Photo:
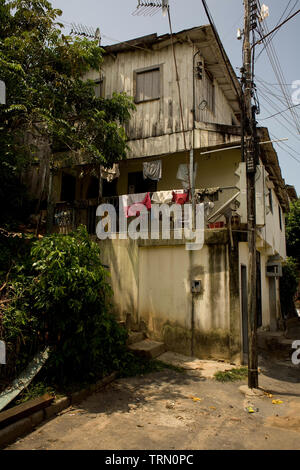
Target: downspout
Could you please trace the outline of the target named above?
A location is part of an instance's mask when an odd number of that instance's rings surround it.
[[[192,114],[193,118],[192,131],[192,140],[190,152],[190,174],[191,190],[192,208],[193,220],[193,224],[192,228],[195,229],[195,190],[194,167],[194,158],[195,136],[195,129],[196,115],[195,92],[195,60],[198,54],[202,53],[199,49],[193,56],[193,88],[192,86],[193,92],[193,103]]]
[[[191,189],[192,211],[192,229],[195,230],[195,189],[194,166],[194,158],[195,136],[196,109],[195,100],[195,60],[198,54],[200,54],[200,49],[197,52],[193,54],[193,84],[192,88],[193,92],[193,102],[192,115],[193,119],[192,128],[192,135],[190,153],[190,183]],[[193,250],[189,250],[190,272],[190,281],[191,303],[191,355],[193,358],[195,351],[195,295],[192,291],[193,272],[194,260],[193,261],[194,254]]]
[[[46,229],[46,233],[48,234],[52,233],[53,227],[54,212],[53,193],[53,171],[54,171],[51,164],[50,163],[49,170],[48,190],[47,205],[47,210]],[[38,227],[37,230],[38,232]]]

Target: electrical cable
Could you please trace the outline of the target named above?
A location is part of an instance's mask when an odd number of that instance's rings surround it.
[[[294,105],[284,110],[272,115],[262,119],[260,120],[267,120],[274,117],[278,115],[280,115],[288,111],[293,108],[300,106],[300,102],[299,104]]]
[[[264,35],[262,39],[266,46],[267,53],[272,67],[279,84],[283,93],[287,106],[290,107],[292,117],[295,123],[298,133],[300,129],[300,124],[299,119],[292,107],[292,102],[288,91],[286,87],[281,84],[286,82],[279,60],[273,45],[272,40],[267,45]],[[259,32],[262,36],[265,34],[262,26],[260,23],[259,28]],[[266,32],[268,33],[268,27],[266,23],[264,23]],[[261,9],[260,0],[258,0],[258,3]]]
[[[273,101],[270,96],[274,96],[270,90],[267,86],[262,85],[259,89],[260,92],[269,103],[275,112],[280,114],[282,110],[281,109],[276,102]],[[284,119],[293,129],[295,123],[289,118],[286,115],[285,117],[282,113],[281,118]],[[285,106],[286,105],[284,101],[280,98],[276,98],[280,103],[280,104]],[[275,113],[270,113],[273,114]]]
[[[283,127],[295,138],[299,140],[300,140],[300,136],[298,134],[298,136],[292,133],[290,128],[291,127],[287,127],[281,120],[282,117],[289,125],[290,126],[290,124],[288,120],[285,116],[281,115],[280,117],[276,116],[274,119]],[[270,106],[274,109],[276,109],[273,103],[270,99],[268,95],[265,95],[261,90],[262,98],[266,101],[267,101]],[[270,112],[268,108],[264,105],[263,104],[264,109],[265,107],[267,111]],[[259,121],[261,120],[259,119],[258,119]]]
[[[276,25],[276,27],[279,26],[279,25],[283,19],[285,14],[289,7],[292,1],[293,0],[289,0],[289,2]],[[293,6],[289,12],[287,16],[288,17],[290,16],[292,12],[299,2],[300,0],[296,0],[295,4]],[[267,42],[269,45],[269,43],[275,36],[279,30],[278,28],[268,40]],[[264,48],[261,50],[256,58],[256,62],[265,50],[265,45]]]
[[[241,92],[239,92],[228,63],[228,59],[227,59],[219,36],[214,22],[211,14],[209,10],[207,5],[206,0],[201,0],[208,19],[214,34],[216,40],[219,47],[220,52],[224,61],[227,71],[236,93],[236,95],[241,106],[242,101],[241,98]]]
[[[269,59],[275,75],[277,79],[285,99],[286,105],[290,108],[291,114],[297,130],[299,133],[300,127],[299,118],[292,108],[292,104],[291,99],[287,90],[282,84],[286,82],[281,68],[280,63],[273,46],[272,40],[269,45],[266,45],[266,48]],[[265,33],[261,27],[260,30],[260,34],[262,35]],[[266,30],[267,32],[267,25]]]

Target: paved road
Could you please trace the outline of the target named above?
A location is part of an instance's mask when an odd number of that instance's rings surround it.
[[[300,449],[300,397],[299,370],[293,370],[282,366],[275,368],[266,366],[260,376],[260,385],[272,392],[273,398],[265,396],[247,401],[239,389],[240,383],[221,384],[209,379],[204,379],[190,372],[180,373],[167,369],[161,372],[140,377],[118,380],[92,396],[78,406],[69,408],[60,415],[44,423],[31,434],[11,445],[8,449],[61,449],[152,450],[229,449]],[[250,404],[259,410],[251,415],[245,411],[245,407]],[[271,399],[281,399],[283,404],[273,405]],[[192,397],[201,398],[194,401]]]

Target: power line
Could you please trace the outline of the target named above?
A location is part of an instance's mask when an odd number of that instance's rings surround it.
[[[234,87],[239,103],[241,104],[241,95],[237,88],[235,81],[232,75],[232,73],[228,64],[228,60],[225,55],[223,47],[214,22],[211,14],[209,10],[207,5],[206,0],[202,0],[202,3],[208,19],[214,34],[216,40],[219,47],[220,52],[224,61],[225,65],[231,81]]]
[[[276,142],[278,146],[290,156],[297,162],[300,164],[300,160],[297,158],[284,148],[283,149],[283,145],[285,145],[289,148],[294,151],[294,149],[293,149],[289,146],[287,144],[283,144],[279,142]],[[272,133],[269,134],[272,136],[272,137],[277,139],[277,137]]]
[[[277,26],[254,44],[253,45],[252,47],[254,47],[262,41],[263,41],[276,31],[282,27],[284,25],[298,14],[300,13],[300,9],[293,14],[293,15],[288,18],[283,22],[279,25]]]
[[[256,74],[256,79],[257,77],[258,81],[260,81],[268,85],[273,86],[281,86],[279,85],[287,86],[291,86],[294,84],[292,83],[272,83],[268,82],[261,77],[257,75]]]
[[[291,125],[287,117],[282,115],[280,117],[276,116],[274,119],[283,127],[296,139],[300,140],[300,136],[292,133],[291,130],[291,128],[287,126],[280,120],[281,118],[285,120],[290,127]],[[264,94],[265,93],[261,91],[263,99],[268,102],[268,103],[272,108],[276,110],[276,106],[273,104],[272,100],[270,100],[269,96]],[[268,108],[264,105],[263,104],[264,109],[265,107],[267,111],[270,112]],[[261,120],[259,119],[258,119],[259,121]]]
[[[280,115],[284,113],[293,108],[300,106],[300,102],[299,104],[291,106],[292,107],[289,107],[286,109],[282,111],[267,117],[260,120],[266,120],[274,117],[278,115]]]
[[[289,2],[276,25],[277,26],[279,25],[282,20],[292,1],[293,0],[289,0]],[[299,0],[296,0],[295,4],[293,6],[290,10],[288,14],[288,16],[290,15],[296,6],[299,2]],[[275,36],[279,30],[276,30],[273,35],[268,39],[267,43],[269,44],[270,42]],[[265,50],[265,46],[260,52],[256,58],[256,62]]]
[[[296,127],[296,128],[299,133],[300,127],[299,118],[292,107],[292,103],[291,98],[287,89],[287,88],[282,84],[286,82],[279,60],[271,40],[267,43],[265,39],[265,33],[263,29],[262,25],[259,25],[259,32],[262,38],[262,40],[265,45],[267,53],[269,59],[275,75],[277,79],[285,99],[287,106],[290,107],[291,115]],[[268,28],[265,23],[265,29],[268,34]],[[258,0],[258,4],[260,5],[259,0]]]

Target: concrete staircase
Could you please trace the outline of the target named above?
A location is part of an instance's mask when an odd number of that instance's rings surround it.
[[[299,317],[295,317],[286,321],[286,327],[285,336],[287,339],[300,340],[300,319]]]
[[[127,346],[130,351],[139,357],[147,359],[152,359],[156,358],[165,352],[166,350],[164,343],[152,340],[146,337],[146,333],[142,331],[138,331],[139,325],[133,324],[130,313],[128,314],[125,321],[118,321],[119,325],[128,330]]]
[[[128,335],[127,345],[129,350],[136,355],[143,358],[148,359],[154,359],[162,354],[166,351],[164,343],[159,342],[151,340],[146,337],[145,333],[138,331],[130,331]]]
[[[128,346],[128,349],[138,356],[147,359],[153,359],[159,356],[165,352],[166,350],[164,343],[155,341],[148,339],[144,339],[144,340],[134,343]]]
[[[266,353],[273,356],[277,358],[287,359],[292,357],[293,352],[295,351],[292,346],[294,339],[286,337],[284,331],[274,332],[262,331],[258,331],[258,348],[262,353]]]

